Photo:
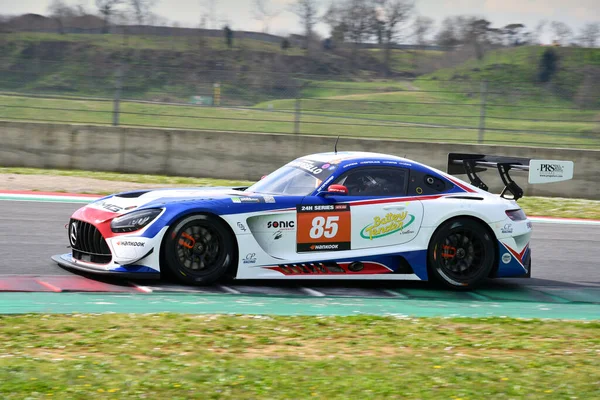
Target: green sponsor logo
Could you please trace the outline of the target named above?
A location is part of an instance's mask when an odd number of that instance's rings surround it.
[[[373,223],[366,226],[361,230],[360,234],[362,238],[371,240],[387,236],[405,229],[413,223],[415,219],[415,216],[405,211],[401,213],[389,213],[382,217],[374,216]]]

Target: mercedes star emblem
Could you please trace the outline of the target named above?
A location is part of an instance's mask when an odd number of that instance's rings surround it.
[[[71,224],[70,237],[70,242],[73,247],[76,245],[77,241],[77,224],[78,223],[74,222]]]

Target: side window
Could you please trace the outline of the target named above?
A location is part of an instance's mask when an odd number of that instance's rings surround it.
[[[350,196],[384,196],[388,197],[403,196],[406,194],[407,177],[408,173],[406,169],[394,167],[358,167],[348,172],[339,178],[336,183],[341,184],[347,187]]]
[[[408,196],[421,195],[429,195],[441,193],[451,189],[453,185],[445,180],[433,175],[420,171],[410,170],[410,177],[408,187]]]

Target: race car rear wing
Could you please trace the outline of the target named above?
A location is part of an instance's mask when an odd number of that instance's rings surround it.
[[[512,179],[509,173],[510,170],[529,171],[529,183],[533,184],[557,182],[572,179],[573,175],[573,161],[543,160],[534,160],[527,158],[496,156],[477,154],[453,153],[449,153],[448,160],[447,172],[452,175],[467,174],[471,184],[488,192],[488,187],[480,178],[477,174],[490,168],[496,168],[505,186],[500,195],[504,198],[517,200],[523,197],[523,190]],[[507,195],[509,192],[512,196]]]

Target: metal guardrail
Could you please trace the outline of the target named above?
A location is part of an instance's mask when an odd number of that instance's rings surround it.
[[[71,92],[60,88],[60,84],[43,86],[32,84],[37,77],[47,77],[48,71],[0,71],[0,99],[0,119],[91,124],[102,124],[230,131],[249,131],[271,133],[326,134],[473,143],[500,143],[536,145],[552,145],[559,147],[600,148],[600,95],[588,94],[578,96],[578,100],[588,103],[588,108],[578,107],[571,102],[554,100],[549,104],[543,101],[547,93],[527,85],[449,80],[427,80],[421,79],[381,82],[377,84],[338,83],[309,81],[297,76],[248,82],[239,79],[220,81],[195,80],[186,87],[167,90],[139,90],[130,82],[149,71],[143,66],[120,68],[104,75],[85,73],[71,76]],[[79,95],[86,92],[97,95]]]

